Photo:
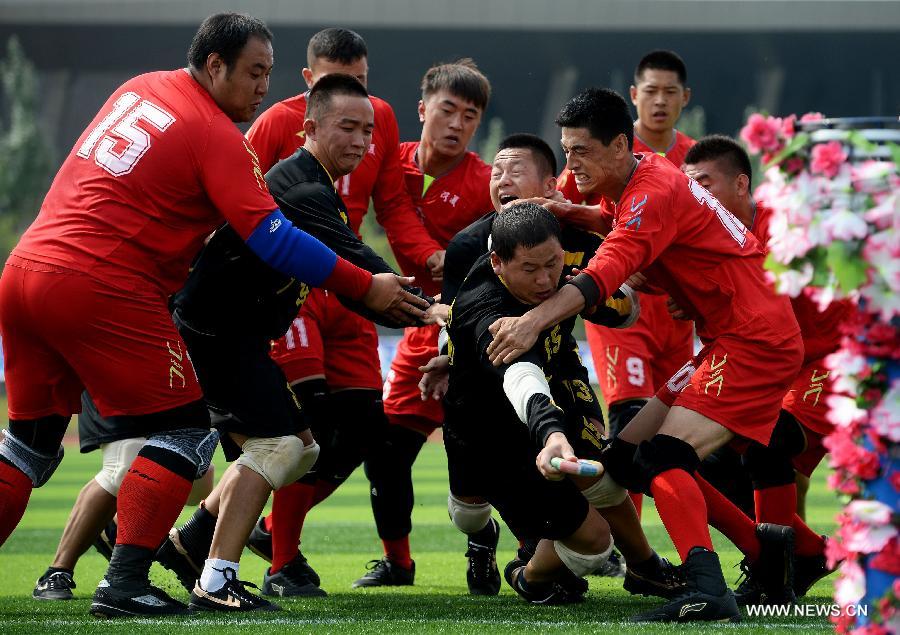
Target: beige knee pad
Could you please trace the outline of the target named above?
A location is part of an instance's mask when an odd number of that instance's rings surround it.
[[[582,491],[582,493],[591,505],[598,509],[615,506],[623,502],[627,496],[627,490],[615,481],[607,471],[595,484]]]
[[[94,480],[106,491],[113,496],[117,496],[122,482],[131,464],[146,441],[145,437],[124,439],[100,445],[102,456],[102,466],[100,471],[95,475]]]
[[[295,481],[307,473],[316,462],[321,447],[314,442],[309,446],[305,446],[302,440],[296,436],[283,436],[272,438],[250,438],[243,444],[241,457],[235,462],[254,471],[264,478],[274,490]]]
[[[556,540],[553,544],[557,554],[564,564],[578,577],[582,577],[596,570],[607,561],[613,549],[613,541],[610,536],[610,543],[607,549],[598,554],[581,554],[569,548],[560,541]]]
[[[484,528],[490,520],[492,507],[489,503],[473,504],[467,503],[455,497],[451,493],[448,498],[448,513],[454,525],[463,533],[470,534],[477,532]]]

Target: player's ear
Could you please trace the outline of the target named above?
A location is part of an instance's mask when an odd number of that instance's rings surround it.
[[[631,154],[630,150],[629,150],[627,137],[624,133],[620,133],[613,141],[612,143],[615,144],[615,152],[617,157],[619,157]]]
[[[308,118],[304,120],[303,128],[305,139],[312,139],[314,142],[316,139],[316,121]]]
[[[423,100],[419,100],[417,109],[420,123],[424,123],[425,119],[425,104]]]
[[[686,107],[690,100],[691,94],[691,89],[686,86],[683,90],[682,108]]]
[[[750,181],[749,177],[745,174],[739,174],[736,178],[736,190],[738,195],[742,197],[749,195],[750,185]]]
[[[225,73],[227,69],[223,59],[219,53],[213,52],[207,57],[206,64],[206,70],[210,77],[211,78],[218,78],[220,75]]]
[[[558,188],[557,180],[555,176],[552,176],[545,179],[544,184],[544,192],[543,196],[546,198],[552,198],[556,192]]]
[[[632,104],[636,106],[637,104],[637,88],[635,85],[631,85],[629,91],[630,97]]]
[[[491,260],[492,269],[496,275],[501,275],[501,259],[497,256],[496,252],[492,251],[490,256]]]
[[[313,84],[313,73],[311,69],[304,67],[301,72],[303,78],[308,88],[312,88]]]

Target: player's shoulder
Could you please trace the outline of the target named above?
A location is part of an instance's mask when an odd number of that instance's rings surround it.
[[[321,165],[312,154],[302,148],[290,157],[278,163],[267,173],[266,178],[270,191],[276,196],[290,195],[291,198],[310,196],[330,198],[336,199],[337,195],[331,182]]]
[[[666,158],[651,152],[643,154],[632,178],[632,185],[647,190],[668,191],[682,186],[688,178]]]
[[[773,210],[769,207],[762,203],[756,201],[755,212],[751,231],[763,247],[767,244],[769,237],[769,228],[772,220]]]

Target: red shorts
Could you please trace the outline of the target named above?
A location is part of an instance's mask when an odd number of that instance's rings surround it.
[[[414,419],[420,423],[414,427],[421,432],[422,425],[431,424],[433,428],[441,427],[443,420],[443,408],[440,402],[432,399],[423,401],[418,386],[423,374],[418,369],[438,354],[437,341],[440,328],[436,325],[422,327],[407,328],[399,344],[383,389],[383,396],[385,413],[393,423],[404,424],[403,419]]]
[[[57,414],[65,416],[81,411],[81,393],[86,388],[103,416],[152,414],[189,404],[203,398],[186,348],[171,319],[164,295],[150,291],[126,293],[83,273],[11,256],[0,278],[0,330],[3,346],[10,419],[31,419]]]
[[[271,356],[281,368],[291,383],[316,375],[324,375],[330,388],[363,388],[381,390],[382,381],[378,350],[378,336],[373,323],[343,306],[335,295],[320,289],[312,289],[295,320],[285,336],[273,342]]]
[[[826,402],[828,396],[833,394],[833,378],[824,363],[823,357],[804,366],[799,373],[783,401],[782,407],[796,418],[805,428],[825,437],[833,431],[833,424],[827,420],[828,406]]]
[[[802,363],[803,353],[802,339],[798,335],[774,347],[725,336],[712,341],[690,362],[684,365],[656,394],[667,406],[678,405],[699,413],[727,428],[736,435],[768,445],[785,395],[796,377]]]
[[[612,329],[585,322],[586,333],[601,391],[607,404],[611,404],[632,399],[647,399],[655,394],[659,389],[693,354],[693,322],[672,319],[666,308],[664,296],[641,294],[641,314],[636,324],[626,329]]]
[[[824,438],[828,435],[823,435],[810,429],[804,429],[806,440],[806,447],[804,451],[798,455],[793,457],[792,462],[796,471],[807,477],[810,477],[823,458],[828,452],[823,443]]]

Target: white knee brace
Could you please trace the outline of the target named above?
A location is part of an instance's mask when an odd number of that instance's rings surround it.
[[[607,471],[595,484],[582,491],[582,493],[591,505],[598,509],[615,506],[623,502],[627,496],[627,490],[616,482]]]
[[[102,466],[100,471],[95,475],[94,480],[106,491],[113,496],[117,496],[122,482],[131,464],[146,441],[145,437],[135,437],[137,438],[124,439],[100,445],[102,456]]]
[[[596,570],[607,561],[613,549],[613,541],[610,536],[610,543],[607,549],[601,553],[597,554],[581,554],[572,550],[560,541],[556,540],[553,544],[557,554],[564,564],[578,577],[582,577]]]
[[[459,500],[450,493],[448,500],[448,513],[454,525],[461,531],[467,534],[471,534],[481,530],[487,525],[491,516],[491,505],[487,502],[479,504],[472,504]]]
[[[250,438],[244,443],[241,455],[236,462],[254,471],[264,478],[274,490],[295,481],[307,473],[316,462],[321,447],[316,443],[306,447],[299,437],[292,435],[272,438]]]

